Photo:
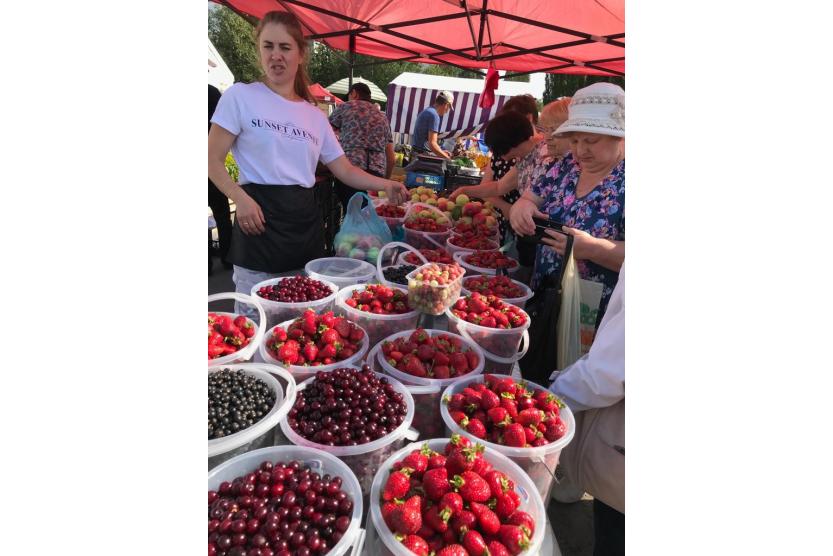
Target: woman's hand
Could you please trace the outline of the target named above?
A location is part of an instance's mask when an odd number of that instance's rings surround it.
[[[535,225],[532,218],[537,217],[547,219],[547,215],[538,210],[534,203],[528,199],[522,198],[513,204],[509,214],[510,225],[516,233],[523,236],[535,234]]]
[[[580,260],[589,259],[596,244],[597,239],[584,231],[564,226],[563,231],[573,236],[573,255],[576,260]],[[542,238],[543,243],[553,248],[560,256],[564,256],[566,248],[567,240],[566,236],[548,228],[545,232],[549,237]]]
[[[410,197],[407,189],[403,183],[393,180],[386,180],[384,191],[392,204],[397,205],[401,204]]]
[[[460,195],[464,194],[468,196],[468,186],[461,186],[456,189],[450,194],[449,199],[456,202],[456,198]]]
[[[236,212],[236,219],[240,226],[240,228],[246,235],[259,235],[265,232],[265,220],[260,206],[246,193],[242,193],[240,197],[235,200]]]

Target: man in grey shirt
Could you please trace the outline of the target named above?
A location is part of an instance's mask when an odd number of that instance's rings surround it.
[[[437,142],[441,118],[445,114],[453,109],[453,94],[445,90],[439,92],[432,105],[421,112],[416,119],[414,132],[412,136],[412,146],[416,152],[430,152],[436,155],[447,159],[451,159],[450,153],[442,149]]]

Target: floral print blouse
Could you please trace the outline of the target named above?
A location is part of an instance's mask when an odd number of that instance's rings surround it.
[[[618,241],[625,241],[625,160],[621,161],[612,172],[583,197],[575,196],[581,168],[570,152],[565,157],[551,167],[544,177],[532,186],[532,193],[544,200],[539,210],[549,215],[550,219],[560,222],[569,227],[582,230],[595,237]],[[603,289],[596,327],[600,322],[618,279],[618,272],[612,271],[588,260],[576,260],[580,278],[603,283]],[[540,285],[544,277],[559,270],[563,260],[550,246],[540,245],[537,248],[535,266],[531,284],[533,290]]]

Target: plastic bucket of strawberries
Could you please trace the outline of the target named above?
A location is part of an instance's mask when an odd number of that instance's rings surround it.
[[[370,345],[374,346],[384,338],[398,330],[415,328],[419,317],[419,312],[411,307],[407,293],[401,289],[389,287],[381,284],[362,284],[342,289],[336,297],[336,312],[362,327],[368,333]]]
[[[528,329],[531,323],[529,315],[525,311],[494,296],[482,296],[476,292],[460,298],[445,313],[448,319],[449,330],[473,341],[479,345],[489,357],[517,360],[524,356],[519,351],[523,338],[527,335],[526,347],[528,347]]]
[[[573,439],[576,427],[573,413],[560,399],[542,386],[528,381],[518,381],[509,376],[487,374],[464,379],[448,386],[443,393],[441,415],[448,431],[466,436],[471,440],[479,442],[509,458],[523,469],[534,483],[542,498],[548,500],[561,452]]]
[[[467,277],[463,281],[461,292],[462,296],[469,296],[471,293],[476,292],[482,295],[493,295],[508,303],[523,309],[527,301],[533,296],[534,292],[525,284],[521,282],[502,275],[493,276],[489,275],[476,275]]]
[[[370,553],[388,556],[409,556],[428,553],[457,554],[513,554],[538,555],[544,540],[546,525],[546,514],[543,500],[531,480],[519,466],[498,451],[455,434],[451,439],[439,438],[410,445],[395,453],[382,464],[373,481],[370,494],[370,517],[380,540],[380,546],[369,546]]]
[[[229,292],[208,295],[208,303],[225,300],[235,300],[237,306],[255,307],[258,315],[258,323],[244,314],[227,312],[208,312],[208,366],[215,366],[248,361],[254,354],[264,335],[266,324],[266,315],[260,302],[253,297],[235,292]]]
[[[454,261],[467,270],[468,274],[473,275],[477,274],[486,275],[497,275],[499,269],[504,269],[512,276],[520,270],[519,262],[516,259],[509,257],[499,250],[494,251],[457,252],[453,255]]]
[[[386,222],[392,234],[402,227],[404,222],[406,213],[411,203],[407,201],[401,205],[392,205],[387,198],[377,198],[372,200],[375,209],[378,216]]]
[[[309,309],[300,317],[280,323],[267,331],[259,347],[259,356],[266,363],[286,367],[297,381],[305,380],[319,371],[330,371],[340,367],[357,364],[365,358],[370,346],[368,333],[360,326],[346,318],[329,311],[319,314]]]
[[[316,279],[298,274],[297,276],[283,277],[266,280],[254,285],[251,290],[251,296],[256,297],[263,306],[270,327],[300,315],[309,309],[319,312],[324,312],[332,308],[339,287],[333,282],[322,279]]]

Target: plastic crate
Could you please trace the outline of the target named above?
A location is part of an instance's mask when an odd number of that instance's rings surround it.
[[[439,192],[443,190],[445,183],[445,178],[441,175],[428,174],[417,172],[406,172],[406,178],[405,183],[406,187],[418,187],[420,186],[429,187]]]

